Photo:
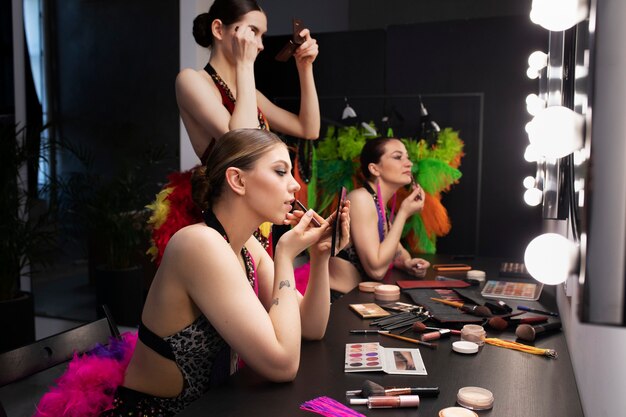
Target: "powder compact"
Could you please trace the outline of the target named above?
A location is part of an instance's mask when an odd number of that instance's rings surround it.
[[[363,281],[365,282],[360,282],[358,286],[360,291],[373,293],[376,287],[383,285],[379,282],[373,281]]]
[[[460,407],[449,407],[439,411],[438,417],[478,417],[478,414],[466,408]]]
[[[474,410],[485,410],[493,408],[494,398],[492,392],[486,389],[478,387],[469,386],[469,387],[460,388],[457,394],[457,401],[459,405]]]
[[[376,286],[374,290],[375,295],[375,299],[381,301],[395,301],[399,300],[400,296],[400,288],[396,285],[383,285]]]

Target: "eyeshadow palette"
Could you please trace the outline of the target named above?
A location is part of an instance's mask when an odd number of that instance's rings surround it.
[[[400,374],[427,375],[419,350],[414,348],[384,348],[377,342],[366,342],[362,343],[352,343],[346,344],[345,362],[344,372],[360,372],[383,371],[389,374]]]
[[[372,342],[370,343],[363,343],[347,344],[346,347],[345,372],[379,371],[383,369],[381,354],[383,348],[377,343]]]

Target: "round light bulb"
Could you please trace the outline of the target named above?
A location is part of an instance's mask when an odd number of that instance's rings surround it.
[[[531,176],[524,177],[523,184],[526,189],[530,189],[535,187],[536,182],[535,178]]]
[[[531,53],[528,59],[528,63],[529,67],[534,69],[537,71],[539,71],[548,65],[548,55],[541,51],[535,51]]]
[[[564,282],[570,274],[577,259],[577,248],[575,244],[563,236],[555,233],[547,233],[539,236],[532,240],[528,245],[525,252],[524,259],[525,264],[528,271],[535,279],[545,284],[552,285],[558,284]]]
[[[542,201],[543,193],[539,189],[532,187],[534,188],[530,188],[525,191],[523,197],[526,204],[533,207],[539,205]]]
[[[588,14],[588,8],[586,0],[533,0],[530,15],[531,21],[551,31],[563,31],[568,29],[585,19]]]
[[[538,114],[540,111],[546,107],[546,102],[542,99],[536,94],[532,93],[526,97],[526,105],[528,113],[534,116]]]
[[[527,77],[531,79],[535,79],[538,78],[539,74],[539,70],[538,72],[535,68],[529,67],[528,68],[526,72]]]
[[[530,142],[537,150],[540,155],[550,158],[561,158],[581,148],[583,143],[583,139],[584,117],[568,108],[561,106],[552,106],[541,110],[528,125],[526,130],[528,133]]]
[[[524,159],[528,162],[537,162],[540,156],[533,145],[528,145],[524,153]]]

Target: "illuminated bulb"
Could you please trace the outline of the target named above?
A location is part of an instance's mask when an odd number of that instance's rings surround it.
[[[530,66],[527,70],[526,74],[528,78],[533,79],[534,79],[538,78],[540,72]]]
[[[534,116],[538,114],[540,111],[546,107],[546,102],[537,95],[533,93],[526,96],[526,101],[527,109],[528,113]]]
[[[538,205],[541,203],[543,195],[541,191],[541,190],[538,189],[533,187],[526,190],[523,197],[526,204],[533,207]]]
[[[541,51],[535,51],[531,53],[528,59],[528,63],[529,67],[539,71],[548,65],[548,55]]]
[[[525,252],[524,259],[525,265],[529,273],[537,280],[545,284],[552,285],[558,284],[564,282],[572,271],[577,259],[577,248],[575,244],[563,236],[555,233],[547,233],[539,236],[532,240],[528,245]]]
[[[536,150],[532,145],[528,145],[524,153],[524,159],[528,162],[537,162],[540,156]]]
[[[536,182],[535,178],[531,176],[524,177],[523,184],[526,189],[530,189],[535,187]]]
[[[533,0],[530,15],[531,21],[551,31],[563,31],[568,29],[587,18],[588,11],[587,0]]]
[[[583,137],[584,118],[583,116],[563,106],[552,106],[541,110],[527,126],[530,143],[535,147],[539,155],[551,158],[561,158],[581,148],[583,143],[582,135]]]

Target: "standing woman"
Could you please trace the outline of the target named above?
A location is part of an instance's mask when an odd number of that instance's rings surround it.
[[[194,19],[193,34],[198,45],[209,48],[212,56],[203,70],[183,69],[176,78],[176,95],[180,113],[196,155],[201,158],[206,157],[215,139],[230,130],[238,128],[255,128],[270,129],[299,138],[318,139],[320,127],[320,112],[313,74],[313,63],[319,53],[316,40],[312,38],[308,29],[303,29],[300,34],[305,42],[295,51],[294,56],[300,80],[300,113],[296,115],[275,105],[255,88],[254,63],[258,54],[264,49],[263,37],[267,30],[267,17],[255,0],[216,0],[207,13],[202,13]]]
[[[329,314],[329,293],[330,223],[313,212],[291,211],[295,193],[300,187],[291,174],[292,168],[287,147],[276,135],[260,129],[237,129],[218,139],[203,168],[194,172],[194,197],[204,211],[204,222],[188,226],[177,232],[170,241],[149,292],[144,308],[136,347],[125,374],[123,385],[117,389],[112,407],[100,416],[171,416],[183,409],[211,387],[223,381],[237,364],[236,352],[246,364],[268,380],[278,382],[294,380],[299,366],[301,338],[318,340],[324,336]],[[279,239],[273,261],[251,233],[264,221],[295,226]],[[301,295],[295,288],[293,259],[307,247],[311,251],[311,278],[305,296]],[[349,226],[348,208],[341,213],[341,222],[346,238],[339,246],[346,245]],[[322,227],[315,227],[310,221],[315,217]]]
[[[415,276],[422,277],[430,265],[427,261],[420,258],[413,258],[400,242],[403,227],[408,218],[422,210],[424,203],[424,192],[420,186],[416,184],[411,192],[402,202],[392,222],[386,206],[399,188],[413,183],[411,169],[412,165],[405,146],[398,138],[377,138],[366,141],[360,156],[361,170],[365,180],[363,187],[354,190],[347,195],[351,203],[350,212],[351,222],[350,235],[352,244],[330,260],[331,299],[336,299],[357,286],[362,279],[382,280],[391,266],[401,269]]]
[[[176,96],[180,114],[196,154],[204,165],[216,139],[230,130],[240,128],[257,128],[269,130],[271,125],[273,130],[299,138],[318,139],[320,127],[320,110],[313,75],[313,63],[318,53],[317,42],[311,37],[308,29],[303,29],[299,34],[305,39],[294,54],[300,81],[300,113],[296,115],[275,105],[255,88],[254,63],[257,56],[263,49],[263,36],[267,30],[267,18],[255,0],[215,0],[207,13],[202,13],[194,19],[193,34],[199,45],[210,48],[211,58],[203,70],[183,69],[178,75],[176,81]],[[152,246],[149,251],[158,266],[169,240],[175,231],[182,227],[200,220],[200,213],[193,205],[189,192],[190,172],[170,174],[168,183],[151,206],[155,212],[149,221],[152,229]],[[255,234],[271,254],[272,248],[270,237],[271,225],[265,222]]]

